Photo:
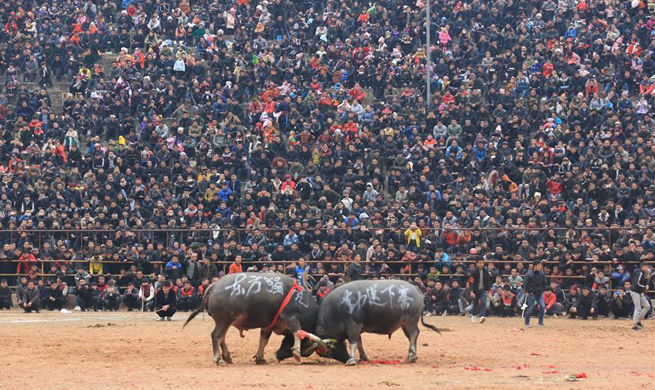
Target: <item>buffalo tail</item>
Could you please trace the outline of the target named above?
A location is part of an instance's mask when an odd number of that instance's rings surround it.
[[[423,310],[422,309],[420,318],[421,320],[421,324],[425,327],[434,331],[442,335],[439,329],[435,326],[425,323],[424,320]]]
[[[202,301],[200,307],[190,314],[190,315],[184,324],[182,328],[183,329],[185,328],[188,323],[192,321],[195,317],[206,309],[209,295],[211,288],[211,284],[206,290]]]

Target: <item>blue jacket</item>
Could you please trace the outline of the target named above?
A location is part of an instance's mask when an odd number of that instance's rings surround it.
[[[457,146],[457,149],[453,149],[453,147],[451,144],[446,150],[446,157],[450,157],[452,155],[450,154],[455,154],[455,156],[457,159],[461,159],[462,157],[462,148],[459,146]]]
[[[444,252],[444,254],[440,257],[442,258],[438,258],[438,255],[435,254],[435,262],[437,266],[442,265],[446,265],[450,267],[452,264],[451,260],[448,254]]]
[[[473,150],[475,153],[475,158],[479,161],[483,161],[486,157],[486,148],[478,148],[476,145],[473,149]]]
[[[229,187],[226,189],[221,189],[218,194],[220,198],[224,201],[227,201],[228,197],[232,192],[232,191]]]

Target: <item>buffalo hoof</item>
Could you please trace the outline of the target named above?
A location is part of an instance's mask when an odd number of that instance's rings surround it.
[[[358,362],[357,359],[353,358],[351,358],[345,363],[347,367],[348,366],[352,366],[357,365]]]
[[[416,363],[417,360],[417,356],[415,355],[409,355],[406,362],[409,363]]]
[[[370,361],[368,357],[366,355],[364,356],[360,356],[360,357],[359,361],[368,362]]]
[[[301,358],[301,353],[300,348],[293,348],[291,349],[293,357],[297,362],[300,362]]]
[[[230,356],[223,356],[222,358],[225,363],[229,364],[233,364],[233,361]]]
[[[258,365],[266,365],[268,364],[266,360],[262,357],[255,357],[255,364]]]
[[[223,360],[219,360],[214,362],[216,366],[223,367],[227,366],[228,363]]]

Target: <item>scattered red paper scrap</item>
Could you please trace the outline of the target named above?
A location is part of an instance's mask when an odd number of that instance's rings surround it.
[[[543,374],[557,374],[560,372],[556,370],[552,370],[554,371],[543,371]]]
[[[587,373],[578,373],[580,374],[575,374],[575,378],[578,379],[584,379],[588,378],[586,374]]]
[[[484,371],[488,372],[493,370],[489,368],[481,368],[477,366],[468,366],[464,367],[465,370],[478,371]]]
[[[530,353],[531,356],[543,356],[542,354],[534,352]]]

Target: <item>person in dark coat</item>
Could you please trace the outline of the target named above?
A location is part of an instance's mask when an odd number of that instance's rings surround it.
[[[132,311],[139,307],[139,290],[135,286],[133,282],[128,282],[127,287],[122,297],[123,304],[127,307],[127,311]]]
[[[582,289],[582,294],[579,299],[576,306],[572,307],[570,311],[571,315],[571,318],[575,318],[579,316],[581,319],[586,320],[590,315],[595,319],[598,317],[596,300],[589,287],[585,286]]]
[[[614,293],[611,304],[611,310],[614,315],[614,319],[626,318],[630,316],[633,312],[634,306],[631,295],[626,292],[626,288],[629,292],[630,287],[630,283],[629,281],[625,283],[625,288],[621,288],[616,292]]]
[[[535,260],[533,264],[533,270],[528,271],[524,278],[523,288],[527,297],[527,307],[525,311],[525,326],[530,327],[530,316],[535,304],[538,303],[539,307],[538,322],[540,326],[544,326],[545,303],[543,298],[543,294],[547,286],[545,274],[542,272],[543,268],[543,264],[539,260]]]
[[[162,284],[161,288],[156,292],[155,301],[156,299],[156,313],[160,316],[159,320],[162,321],[166,318],[169,322],[177,310],[177,306],[176,295],[172,290],[170,281],[166,280]]]
[[[598,309],[597,314],[605,317],[609,317],[609,312],[610,314],[611,308],[612,298],[606,286],[602,286],[599,290],[595,297],[596,301],[597,309]]]
[[[77,292],[77,305],[76,310],[85,311],[92,309],[96,309],[97,301],[96,294],[92,290],[87,283],[85,279],[80,279],[79,282]]]
[[[9,310],[12,307],[11,290],[6,279],[2,279],[0,282],[0,310],[7,309]]]
[[[120,306],[121,298],[120,294],[114,286],[109,286],[104,290],[104,295],[102,301],[102,307],[103,311],[118,311]]]
[[[346,278],[348,282],[357,280],[361,280],[362,278],[363,269],[360,260],[360,256],[355,256],[354,261],[350,263],[347,269],[346,274]]]
[[[433,315],[440,314],[444,313],[448,308],[448,294],[444,289],[441,282],[437,281],[434,287],[430,289],[429,294],[429,309]]]
[[[215,264],[211,264],[208,257],[200,261],[199,272],[199,278],[200,280],[204,279],[208,279],[210,282],[213,278],[218,276],[218,270]]]
[[[459,314],[460,312],[459,305],[459,301],[462,290],[457,279],[452,282],[452,287],[449,294],[449,302],[448,313],[453,314]]]
[[[29,313],[33,311],[39,312],[40,302],[40,294],[38,289],[33,281],[29,281],[25,290],[22,302],[20,303],[20,307],[23,308],[26,313]]]
[[[65,299],[61,290],[58,285],[56,281],[51,281],[50,287],[46,289],[44,296],[43,305],[50,311],[63,309],[65,303]]]
[[[634,308],[633,315],[633,331],[637,331],[643,328],[642,321],[646,316],[650,309],[650,301],[646,296],[646,292],[652,276],[652,269],[646,262],[641,262],[640,267],[635,270],[631,285],[630,294],[633,301]]]
[[[473,306],[472,322],[476,322],[477,317],[480,316],[480,323],[484,323],[486,319],[485,315],[487,307],[487,293],[491,288],[491,282],[489,270],[485,265],[484,259],[479,258],[476,263],[476,268],[471,273],[473,280],[472,286],[475,296]]]

